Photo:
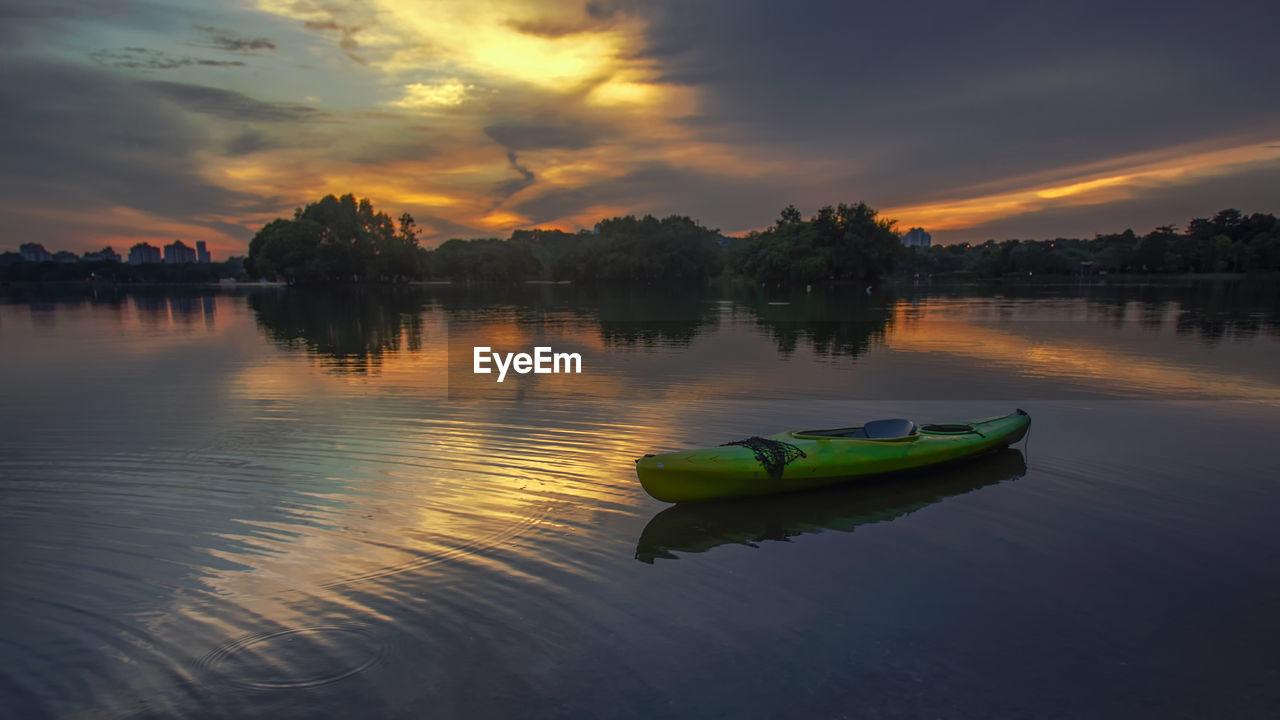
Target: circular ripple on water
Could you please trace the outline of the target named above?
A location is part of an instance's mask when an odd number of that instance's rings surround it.
[[[203,658],[200,664],[227,682],[244,687],[267,690],[317,687],[341,681],[371,668],[383,657],[384,644],[368,631],[357,627],[341,626],[312,626],[247,635],[221,646]]]

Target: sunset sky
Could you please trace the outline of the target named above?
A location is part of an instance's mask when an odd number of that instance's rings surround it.
[[[1232,206],[1250,212],[1280,212],[1280,6],[1273,2],[1119,4],[1113,3],[885,3],[878,7],[837,1],[655,0],[396,2],[392,0],[0,0],[0,209],[0,251],[34,240],[53,250],[125,249],[136,241],[207,240],[216,257],[242,253],[261,224],[325,194],[353,192],[393,215],[410,211],[427,232],[427,246],[451,237],[505,236],[518,227],[587,228],[603,217],[627,213],[688,214],[730,235],[766,226],[787,203],[810,215],[821,205],[863,200],[906,227],[922,225],[940,242],[1089,235],[1131,227],[1139,233]]]

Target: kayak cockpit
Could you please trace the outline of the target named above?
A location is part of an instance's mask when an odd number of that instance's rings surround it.
[[[859,427],[831,429],[827,430],[810,430],[795,432],[792,436],[801,437],[825,437],[886,440],[907,438],[917,434],[917,427],[913,421],[907,419],[897,418],[870,421]]]

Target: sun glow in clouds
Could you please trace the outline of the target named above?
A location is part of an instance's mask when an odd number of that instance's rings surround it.
[[[440,84],[434,85],[419,83],[413,83],[404,86],[405,94],[400,100],[390,102],[389,105],[411,110],[441,107],[452,107],[462,104],[467,98],[468,92],[474,89],[474,85],[466,85],[456,78]]]
[[[402,156],[375,164],[346,163],[332,150],[326,162],[307,161],[307,168],[263,158],[277,173],[275,193],[309,199],[316,192],[355,192],[397,212],[408,210],[426,227],[455,225],[480,233],[502,233],[532,224],[589,227],[601,217],[583,217],[583,206],[533,214],[522,208],[540,197],[574,191],[622,177],[657,162],[711,175],[734,176],[757,173],[770,161],[760,153],[705,139],[680,119],[696,114],[697,88],[663,80],[663,68],[645,53],[647,21],[636,14],[529,0],[487,3],[447,1],[424,5],[383,0],[360,3],[342,0],[321,5],[280,0],[257,0],[259,10],[296,22],[320,42],[312,48],[365,88],[382,88],[380,121],[392,126],[374,126],[374,119],[349,118],[350,131],[333,148],[389,136],[396,122],[409,124],[426,115],[433,119],[420,148],[408,143]],[[656,196],[638,191],[618,213],[641,212],[652,208]],[[512,127],[511,133],[495,136],[487,128]]]
[[[608,22],[592,22],[580,7],[536,2],[475,3],[466,1],[418,3],[377,0],[315,4],[278,0],[259,0],[258,7],[268,13],[303,21],[308,27],[327,31],[342,30],[342,48],[388,75],[453,67],[461,76],[514,81],[555,89],[609,77],[638,47],[643,25],[633,19],[618,18]]]

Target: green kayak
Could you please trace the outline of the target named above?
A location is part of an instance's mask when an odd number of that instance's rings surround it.
[[[965,459],[1008,447],[1022,438],[1030,426],[1030,416],[1020,408],[1013,414],[962,423],[916,425],[905,419],[876,420],[857,427],[785,432],[763,438],[755,437],[712,448],[645,456],[636,460],[637,473],[644,489],[654,498],[667,502],[683,502],[780,493],[829,486],[868,476],[917,469]]]

